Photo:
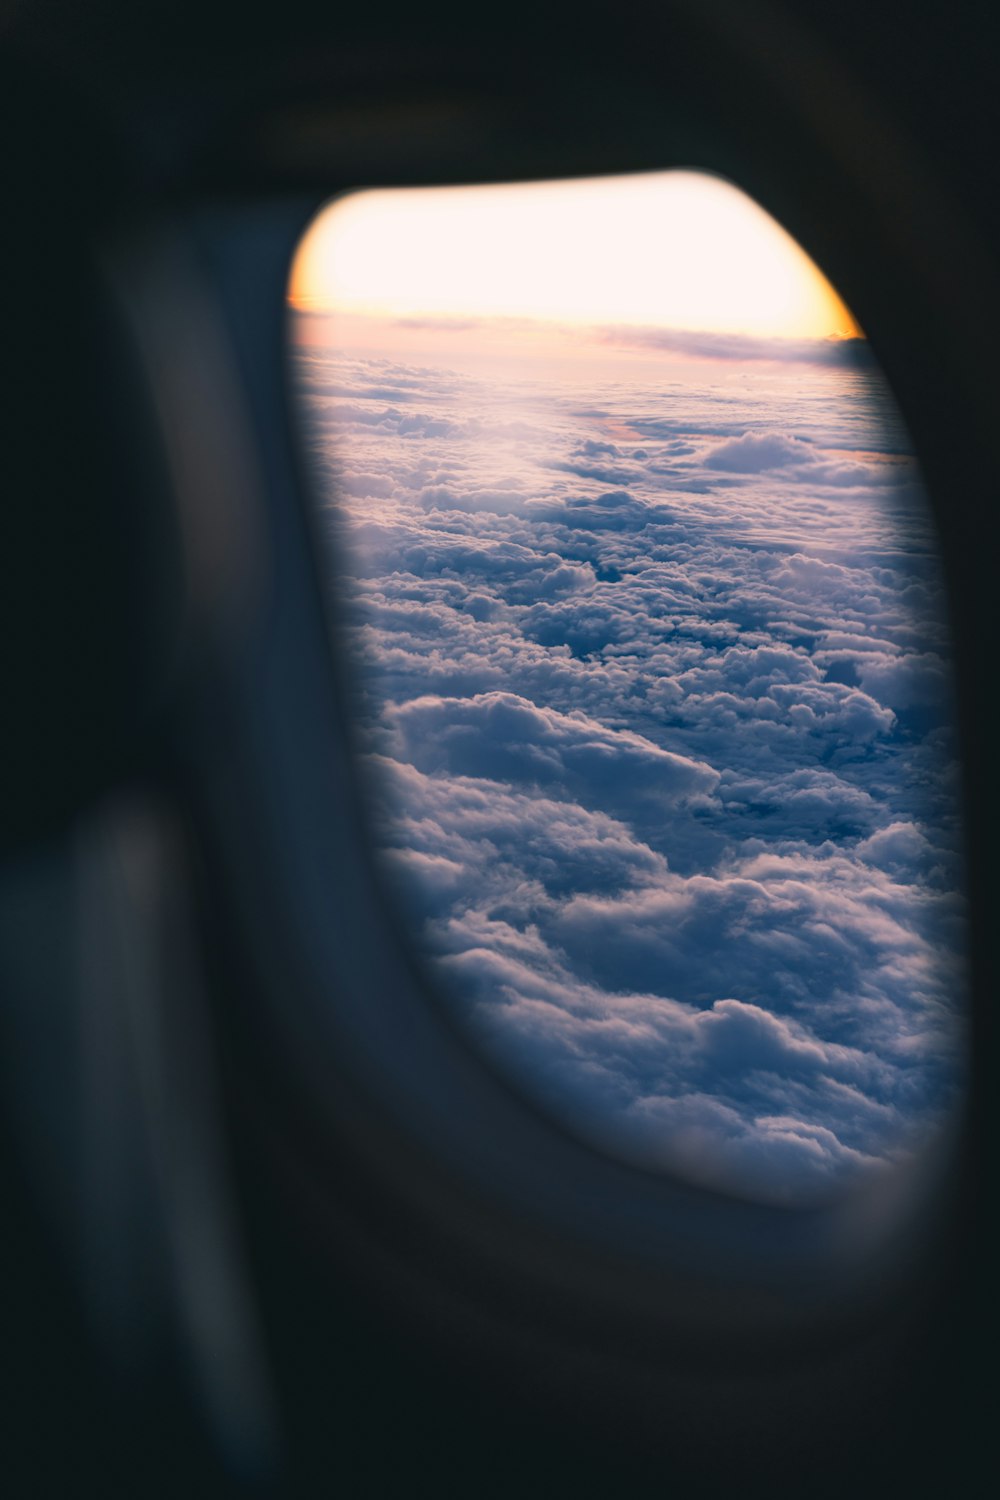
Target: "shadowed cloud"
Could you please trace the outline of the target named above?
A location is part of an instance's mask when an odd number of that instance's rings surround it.
[[[298,365],[335,584],[353,604],[345,643],[357,666],[355,710],[384,864],[422,954],[472,1035],[546,1105],[592,1139],[650,1165],[682,1168],[718,1185],[793,1201],[900,1158],[946,1113],[960,1081],[963,912],[946,610],[927,508],[899,421],[858,340],[812,343],[613,329],[600,335],[745,368],[740,380],[559,382],[478,378],[448,369],[306,351]]]

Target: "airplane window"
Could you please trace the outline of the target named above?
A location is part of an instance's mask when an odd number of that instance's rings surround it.
[[[336,201],[315,218],[299,247],[289,289],[292,370],[324,525],[328,576],[353,686],[357,738],[372,828],[393,900],[447,1010],[496,1068],[556,1120],[607,1152],[753,1198],[804,1203],[907,1159],[949,1118],[962,1084],[964,935],[957,758],[946,605],[933,525],[910,437],[861,329],[803,250],[756,204],[728,182],[697,172],[551,184],[361,192]]]

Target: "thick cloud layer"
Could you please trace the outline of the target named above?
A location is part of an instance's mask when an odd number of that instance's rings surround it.
[[[730,366],[709,385],[607,381],[602,389],[497,381],[310,350],[297,358],[338,588],[352,601],[348,641],[358,667],[358,717],[371,767],[378,837],[420,947],[480,1043],[556,1113],[605,1146],[748,1192],[791,1198],[827,1188],[861,1167],[898,1160],[944,1115],[960,1082],[963,931],[950,682],[942,587],[920,482],[885,387],[864,368]]]

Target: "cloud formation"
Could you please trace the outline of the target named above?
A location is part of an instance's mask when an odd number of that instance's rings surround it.
[[[869,369],[875,365],[866,339],[859,337],[812,339],[766,338],[739,334],[677,329],[620,326],[601,329],[600,336],[604,342],[621,346],[652,349],[704,359],[746,362],[761,361],[813,365],[826,368]]]
[[[860,1170],[900,1159],[946,1112],[960,1083],[963,931],[955,754],[942,580],[918,475],[886,390],[868,371],[788,354],[788,371],[759,370],[738,340],[714,358],[751,361],[737,383],[565,386],[480,380],[444,369],[305,350],[297,358],[336,587],[353,602],[347,644],[357,665],[357,718],[372,774],[375,826],[390,876],[420,949],[473,1036],[549,1108],[601,1145],[741,1191],[790,1200],[826,1190]]]

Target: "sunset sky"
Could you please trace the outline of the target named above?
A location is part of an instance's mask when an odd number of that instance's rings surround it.
[[[392,325],[394,345],[411,345],[416,335],[454,345],[474,325],[493,322],[495,335],[580,347],[594,331],[613,332],[627,343],[629,330],[656,329],[793,341],[857,338],[860,332],[846,307],[806,254],[764,210],[731,184],[701,173],[679,171],[605,179],[479,187],[365,191],[332,201],[316,218],[299,247],[290,284],[291,306],[319,316],[297,333],[300,342],[328,342],[325,314],[337,313],[342,341],[369,346],[381,339],[372,324]]]

